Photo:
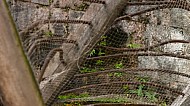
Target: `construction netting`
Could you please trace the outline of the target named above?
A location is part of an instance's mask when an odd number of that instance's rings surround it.
[[[23,47],[36,77],[41,85],[41,91],[43,95],[43,98],[47,98],[46,105],[64,106],[98,104],[100,105],[113,104],[137,104],[166,106],[171,105],[175,106],[176,100],[185,96],[186,90],[189,85],[190,71],[189,38],[188,34],[190,25],[189,14],[189,1],[185,0],[132,0],[126,1],[125,6],[117,18],[115,18],[111,25],[106,27],[103,33],[93,32],[93,34],[98,36],[94,44],[88,44],[89,48],[79,56],[77,63],[77,67],[71,69],[69,73],[63,74],[58,74],[69,67],[64,56],[69,56],[69,52],[64,53],[65,50],[74,48],[76,46],[80,46],[80,43],[70,37],[70,35],[76,33],[75,30],[80,26],[77,24],[83,24],[87,26],[93,27],[89,21],[85,21],[82,17],[92,4],[101,5],[104,9],[112,0],[98,1],[100,0],[73,0],[69,1],[59,0],[54,0],[44,1],[38,0],[30,2],[24,2],[18,0],[17,2],[9,1],[10,7],[19,32]],[[52,76],[57,77],[55,82],[51,81]],[[50,92],[44,92],[48,89],[52,90],[52,94],[47,94]],[[90,28],[86,28],[88,32]],[[65,63],[67,68],[65,68]]]

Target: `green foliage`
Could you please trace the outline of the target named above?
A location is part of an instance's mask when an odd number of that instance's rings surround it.
[[[67,95],[60,95],[59,94],[58,99],[64,100],[65,99],[71,99],[76,97],[76,95],[75,95],[71,93]]]
[[[122,77],[123,75],[123,73],[121,72],[116,72],[112,73],[109,73],[109,76],[112,77],[112,76],[117,77]],[[123,68],[124,67],[122,62],[118,63],[117,62],[114,66],[114,68],[119,69]]]
[[[120,97],[116,98],[98,98],[94,100],[102,103],[125,103],[130,102],[125,98]]]
[[[72,106],[81,106],[83,105],[79,102],[75,102],[70,105]]]
[[[104,35],[100,37],[102,38],[101,39],[103,40],[107,38],[108,37]]]
[[[139,77],[136,79],[140,82],[147,82],[151,79],[148,77]]]
[[[106,41],[102,41],[101,43],[100,41],[100,46],[106,46]]]
[[[98,49],[97,51],[97,49],[93,49],[90,53],[89,55],[90,57],[99,56],[105,55],[105,51],[104,53],[102,49]]]
[[[122,77],[123,75],[123,73],[121,72],[113,72],[115,73],[111,73],[107,74],[111,77],[113,76],[116,77]]]
[[[132,44],[128,44],[127,47],[132,48],[137,48],[141,47],[141,44],[131,43]]]
[[[134,89],[130,90],[128,85],[124,85],[123,88],[126,92],[128,94],[135,94],[139,96],[140,97],[147,97],[150,102],[156,102],[159,100],[155,97],[157,96],[156,93],[149,89],[148,91],[146,87],[144,84],[139,84],[136,89]],[[138,77],[138,81],[141,82],[148,82],[149,80],[149,78],[147,77]]]
[[[128,85],[124,85],[123,88],[127,94],[128,92],[129,94],[129,90],[130,90]]]
[[[162,102],[161,105],[162,106],[167,106],[167,103],[166,102]]]
[[[87,93],[83,93],[79,95],[76,95],[72,93],[70,93],[66,95],[60,95],[59,94],[58,99],[62,100],[67,99],[78,98],[82,98],[89,97],[89,94]]]
[[[45,32],[43,33],[48,37],[52,37],[53,35],[54,34],[50,31]]]
[[[101,65],[105,62],[101,60],[97,60],[96,63],[96,65]]]
[[[87,93],[83,93],[79,95],[78,98],[83,98],[91,96]]]
[[[139,96],[143,96],[144,95],[143,92],[143,88],[144,86],[143,85],[139,85],[137,91],[137,95]]]
[[[154,102],[156,102],[157,101],[156,94],[155,92],[151,91],[148,90],[148,91],[144,89],[144,85],[140,85],[139,84],[138,89],[132,90],[128,90],[128,93],[136,94],[141,97],[147,96],[145,97],[147,97],[149,101]]]
[[[137,94],[137,95],[142,97],[143,95],[144,97],[143,88],[145,86],[141,85],[140,85],[139,84],[138,89],[132,90],[128,90],[128,93]]]
[[[86,67],[82,67],[84,68],[81,68],[80,72],[83,73],[84,73],[97,72],[97,70],[95,69],[91,69]]]
[[[156,94],[156,93],[149,91],[147,92],[145,92],[145,96],[152,102],[153,102],[157,101]]]
[[[98,56],[106,55],[104,54],[106,53],[102,52],[101,48],[98,53]]]
[[[118,63],[117,63],[113,66],[117,69],[120,69],[124,67],[122,62]]]
[[[106,46],[107,45],[106,41],[101,41],[99,45],[102,46]]]
[[[90,53],[90,54],[88,55],[93,56],[96,54],[96,50],[94,48]]]
[[[113,74],[113,76],[118,77],[124,76],[123,75],[123,73],[121,72],[116,72]]]
[[[101,39],[98,45],[102,46],[106,46],[107,44],[106,40],[107,36],[101,36]]]

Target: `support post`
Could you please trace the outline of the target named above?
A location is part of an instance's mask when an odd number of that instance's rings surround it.
[[[0,92],[2,97],[3,105],[8,106],[44,106],[43,101],[41,96],[35,79],[29,64],[23,51],[20,40],[13,21],[9,10],[5,0],[0,0]]]

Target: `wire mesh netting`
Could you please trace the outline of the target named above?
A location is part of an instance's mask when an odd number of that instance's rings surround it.
[[[15,1],[9,1],[10,5],[11,4],[10,8],[11,8],[13,14],[12,14],[16,22],[22,42],[23,42],[23,47],[30,61],[32,67],[36,72],[35,74],[39,74],[40,69],[41,70],[44,63],[45,59],[48,55],[48,54],[52,49],[62,47],[60,46],[64,43],[70,43],[74,44],[76,42],[73,40],[68,40],[67,37],[70,32],[70,30],[73,30],[74,26],[68,26],[71,24],[78,24],[82,23],[85,24],[89,24],[89,22],[87,22],[80,20],[72,20],[75,19],[80,18],[84,11],[88,8],[89,4],[84,2],[76,2],[76,4],[72,4],[72,5],[76,5],[71,7],[69,3],[66,4],[69,4],[65,6],[61,6],[65,4],[63,4],[59,6],[59,1],[54,1],[49,0],[45,1],[41,1],[43,2],[38,1],[28,2],[19,1],[13,2]],[[78,16],[76,16],[72,19],[69,18],[70,15],[68,11],[68,10],[72,8],[73,12],[74,10],[81,12],[77,14],[71,13]]]
[[[178,98],[185,95],[184,91],[188,85],[190,76],[189,69],[189,61],[190,57],[189,52],[189,39],[188,35],[189,27],[187,16],[189,9],[189,2],[185,0],[130,0],[125,3],[126,8],[121,12],[120,17],[116,18],[112,25],[107,27],[103,34],[97,40],[95,45],[89,45],[89,50],[80,56],[78,60],[77,68],[70,70],[71,74],[67,74],[63,77],[56,76],[56,86],[53,85],[53,81],[49,80],[48,84],[49,88],[41,87],[42,94],[47,89],[52,89],[52,96],[48,97],[50,95],[45,93],[43,97],[48,99],[46,105],[56,105],[54,106],[64,105],[68,106],[73,105],[86,105],[93,104],[106,105],[106,103],[113,103],[155,105],[165,106],[170,105]],[[64,50],[69,48],[62,48],[71,42],[72,47],[78,46],[77,41],[69,38],[70,34],[75,33],[75,29],[80,26],[72,24],[84,24],[90,27],[92,23],[88,21],[82,20],[82,17],[91,5],[95,3],[105,7],[106,3],[110,0],[101,1],[97,0],[84,0],[80,1],[76,0],[67,1],[61,0],[50,1],[41,3],[40,1],[26,2],[21,1],[13,2],[13,6],[10,5],[15,21],[16,21],[23,47],[33,69],[37,79],[39,79],[40,84],[58,71],[59,64],[65,64],[64,54]],[[59,60],[56,64],[56,68],[50,68],[52,72],[45,76],[44,74],[48,67],[52,66],[50,62],[53,58]],[[57,53],[57,51],[59,54],[58,58],[54,58]],[[95,34],[100,32],[92,32]],[[23,21],[24,17],[27,19]]]

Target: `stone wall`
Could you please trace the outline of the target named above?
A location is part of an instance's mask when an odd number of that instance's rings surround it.
[[[151,12],[145,14],[140,17],[134,17],[140,20],[143,18],[147,19],[148,21],[146,24],[140,23],[137,24],[133,22],[123,21],[120,23],[125,31],[131,33],[137,31],[134,35],[136,38],[135,42],[139,42],[149,46],[159,42],[173,39],[184,40],[190,40],[189,34],[190,32],[190,13],[185,10],[177,9],[166,9],[162,10],[158,10]],[[68,11],[64,9],[47,7],[50,3],[45,0],[32,0],[33,3],[21,2],[17,1],[17,3],[12,0],[7,0],[9,3],[11,11],[17,27],[19,32],[24,29],[31,24],[36,21],[47,19],[51,16],[51,19],[80,19],[84,12],[82,11],[76,11],[72,10]],[[188,74],[190,74],[190,61],[183,59],[176,58],[163,56],[159,57],[150,57],[152,56],[146,57],[142,56],[137,58],[139,62],[138,67],[141,68],[168,69]],[[163,52],[169,52],[177,54],[190,55],[190,44],[168,44],[159,49]],[[76,26],[74,25],[69,25],[69,30],[66,28],[69,24],[51,24],[50,27],[51,31],[58,35],[62,35],[66,38],[68,33],[72,33]],[[74,0],[61,0],[60,2],[56,1],[53,2],[52,5],[59,5],[62,7],[66,7],[75,8],[74,4],[79,4],[81,3]],[[180,77],[180,76],[175,79],[171,79],[171,77],[166,76],[166,80],[173,80],[188,84],[189,80]],[[126,7],[126,13],[129,13],[137,11],[140,9],[144,9],[148,7],[139,7],[141,8],[133,7]],[[58,62],[52,60],[50,64],[58,64]],[[47,30],[47,24],[40,28]],[[160,74],[156,73],[156,78],[159,78]],[[45,74],[49,75],[54,72]],[[48,70],[52,70],[52,68],[48,68]],[[175,86],[181,86],[179,85],[175,85]]]
[[[137,20],[143,19],[144,20],[148,19],[147,20],[149,21],[143,21],[143,23],[139,22],[129,21],[123,21],[120,23],[125,31],[131,33],[136,32],[131,36],[133,36],[135,40],[134,41],[135,43],[139,43],[145,45],[145,47],[147,47],[151,45],[157,44],[164,41],[172,40],[176,39],[189,41],[190,39],[189,35],[190,27],[190,12],[180,9],[166,9],[162,10],[158,10],[150,12],[147,13],[140,16],[137,16],[133,18]],[[139,64],[139,68],[163,69],[167,69],[176,71],[188,74],[190,74],[190,61],[185,59],[181,59],[172,57],[162,56],[149,56],[143,57],[145,56],[141,56],[139,57],[138,58]],[[190,54],[190,44],[176,43],[172,43],[166,45],[159,48],[159,52],[165,52],[169,53],[180,54],[189,56]],[[126,10],[127,14],[135,12],[144,9],[148,8],[146,7],[139,7],[129,6]],[[181,79],[180,77],[176,79],[181,82],[190,82],[186,79]]]

